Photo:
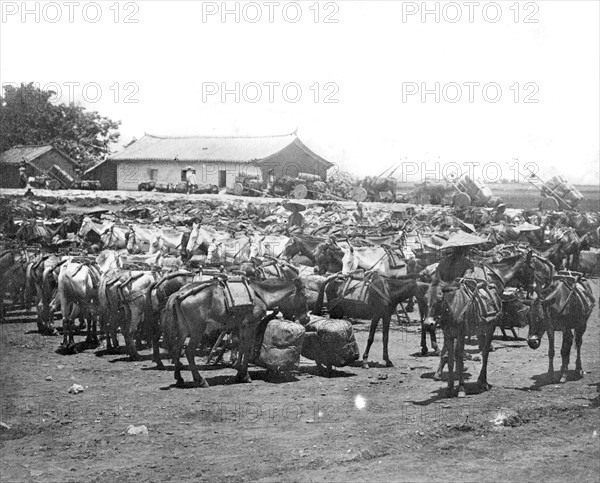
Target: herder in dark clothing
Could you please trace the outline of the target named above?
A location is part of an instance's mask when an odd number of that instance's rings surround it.
[[[284,208],[292,212],[288,220],[288,233],[303,233],[304,217],[300,212],[306,210],[305,206],[299,203],[291,202],[285,202],[283,205]]]
[[[470,246],[456,246],[448,249],[448,253],[439,263],[433,276],[431,286],[428,292],[429,308],[429,312],[428,319],[432,319],[439,315],[439,308],[442,297],[442,291],[443,287],[452,283],[458,278],[464,277],[470,271],[474,270],[474,265],[466,256]]]

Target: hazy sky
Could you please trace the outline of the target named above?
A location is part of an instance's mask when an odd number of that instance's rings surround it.
[[[599,1],[479,2],[426,2],[429,13],[423,18],[423,2],[338,1],[334,2],[176,2],[148,1],[112,2],[26,2],[29,13],[24,14],[21,2],[3,1],[0,28],[0,82],[37,82],[42,86],[55,83],[61,87],[61,100],[69,101],[69,83],[75,101],[121,122],[122,142],[147,133],[162,135],[223,134],[273,134],[291,132],[297,127],[299,136],[315,152],[358,175],[376,174],[401,160],[409,163],[397,173],[412,181],[423,174],[424,163],[436,175],[435,163],[489,163],[494,169],[486,175],[494,178],[497,165],[506,179],[515,176],[506,163],[514,158],[539,165],[542,176],[562,174],[574,182],[599,183],[600,83]],[[231,91],[222,98],[222,86]],[[231,12],[222,18],[225,7]]]

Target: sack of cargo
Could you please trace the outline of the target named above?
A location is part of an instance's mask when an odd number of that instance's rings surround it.
[[[306,335],[302,349],[302,356],[329,366],[342,367],[352,363],[359,358],[359,350],[356,341],[351,323],[345,320],[332,319],[326,318],[314,318],[310,323],[306,325]]]
[[[155,187],[156,191],[163,192],[169,192],[170,190],[170,184],[166,183],[158,182],[160,183],[156,183]]]
[[[176,184],[174,190],[177,193],[187,193],[188,189],[188,184],[185,182],[180,182]]]
[[[278,319],[269,321],[263,337],[257,364],[270,370],[275,371],[289,371],[297,367],[299,363],[301,351],[305,335],[305,328],[297,323]]]

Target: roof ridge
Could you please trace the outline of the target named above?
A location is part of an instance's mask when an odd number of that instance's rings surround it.
[[[16,145],[8,149],[8,150],[12,149],[21,148],[37,148],[50,147],[54,148],[55,147],[51,144],[45,144],[25,145],[19,144],[21,145]]]
[[[276,138],[292,136],[297,136],[296,131],[288,133],[283,134],[265,135],[251,136],[235,135],[201,135],[179,136],[162,136],[146,133],[144,133],[144,136],[160,139],[204,139],[208,138],[215,139],[253,139]]]

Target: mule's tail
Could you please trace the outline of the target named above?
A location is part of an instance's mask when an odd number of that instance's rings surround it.
[[[176,345],[181,333],[179,325],[177,310],[179,303],[178,294],[176,293],[169,296],[167,303],[161,317],[161,327],[164,341],[169,354],[172,359],[177,360],[181,354],[176,353]]]
[[[24,300],[27,310],[30,310],[35,298],[34,299],[34,294],[36,294],[35,285],[33,278],[32,272],[33,268],[33,263],[28,263],[26,269],[26,275],[24,293]]]
[[[147,339],[145,340],[154,340],[160,330],[160,325],[152,304],[152,292],[158,283],[154,282],[148,286],[144,295],[144,311],[142,323],[140,328],[142,332]]]

